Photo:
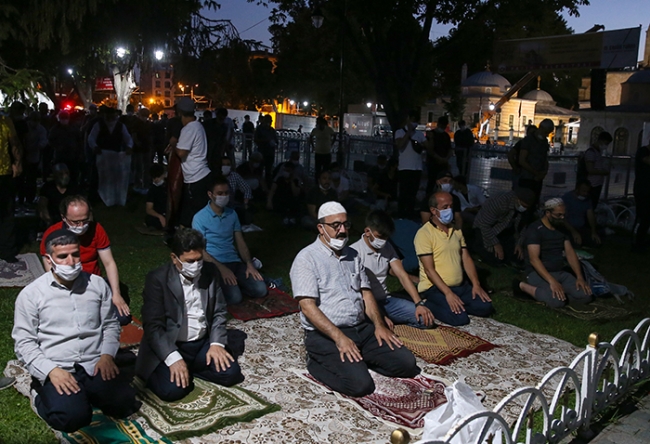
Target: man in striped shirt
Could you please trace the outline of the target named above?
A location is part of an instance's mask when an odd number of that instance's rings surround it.
[[[475,238],[475,249],[485,263],[496,266],[523,259],[523,252],[520,240],[520,235],[523,230],[522,223],[522,214],[536,202],[536,194],[528,188],[519,188],[518,190],[509,192],[487,199],[479,211],[474,222]]]
[[[344,207],[337,202],[327,202],[320,206],[318,213],[318,236],[315,242],[300,251],[293,262],[290,273],[294,297],[299,301],[301,312],[301,323],[305,331],[305,345],[307,352],[307,367],[311,375],[334,390],[349,396],[361,397],[374,392],[375,386],[368,368],[386,376],[407,378],[416,376],[420,371],[411,352],[402,346],[402,342],[386,326],[375,301],[365,270],[356,251],[346,246],[350,224]]]

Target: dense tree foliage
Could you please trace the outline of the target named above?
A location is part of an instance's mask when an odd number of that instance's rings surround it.
[[[373,87],[377,101],[383,105],[389,120],[394,127],[400,126],[409,110],[422,104],[432,94],[435,87],[450,90],[452,84],[458,85],[460,78],[460,68],[466,61],[470,66],[470,71],[482,68],[490,58],[492,45],[497,38],[515,38],[569,32],[560,16],[561,12],[577,15],[579,6],[588,4],[587,0],[348,0],[326,0],[319,2],[300,0],[267,0],[272,7],[271,14],[281,67],[283,57],[297,50],[286,50],[289,42],[296,46],[300,43],[285,37],[293,32],[291,23],[306,22],[306,19],[317,6],[321,10],[326,22],[332,24],[328,35],[340,33],[345,40],[344,45],[359,68],[351,77],[367,80]],[[428,37],[435,22],[454,25],[451,36],[433,44]],[[304,62],[326,63],[327,57]],[[303,48],[314,41],[302,39]],[[320,83],[312,77],[315,89]],[[309,82],[308,78],[299,78],[303,82]]]

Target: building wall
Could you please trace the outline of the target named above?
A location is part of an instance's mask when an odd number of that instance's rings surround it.
[[[625,72],[608,72],[606,82],[606,106],[616,106],[621,104],[621,84],[625,82],[635,72],[627,71]],[[584,77],[582,80],[582,84],[579,90],[579,103],[580,109],[590,109],[591,107],[590,101],[591,91],[591,77]]]
[[[595,128],[601,128],[605,131],[608,131],[615,139],[612,145],[613,154],[628,155],[634,155],[639,145],[639,137],[643,130],[643,126],[644,122],[650,122],[650,111],[645,113],[635,113],[596,111],[585,111],[580,113],[580,132],[578,138],[578,147],[581,151],[587,149],[591,142],[591,138]],[[617,135],[623,134],[626,130],[628,139],[623,143],[617,141]]]

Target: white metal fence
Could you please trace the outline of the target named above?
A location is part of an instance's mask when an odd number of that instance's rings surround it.
[[[568,366],[555,368],[544,376],[537,386],[517,389],[502,399],[492,410],[469,415],[455,424],[441,441],[428,441],[427,444],[449,444],[463,430],[473,430],[476,439],[465,444],[492,444],[500,441],[506,444],[522,443],[529,444],[557,443],[574,432],[590,435],[590,427],[596,416],[628,394],[635,384],[650,377],[650,318],[645,318],[633,330],[627,329],[618,333],[611,342],[600,342],[597,333],[589,336],[589,345]],[[391,442],[407,444],[410,439],[399,429],[393,433]]]

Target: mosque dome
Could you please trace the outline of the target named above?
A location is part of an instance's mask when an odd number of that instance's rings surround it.
[[[524,99],[531,100],[539,102],[555,103],[552,96],[546,91],[539,89],[535,89],[537,90],[532,90],[526,93],[522,98]]]
[[[462,87],[497,87],[503,92],[507,91],[511,86],[510,82],[505,78],[499,74],[487,70],[472,75],[462,82]]]

